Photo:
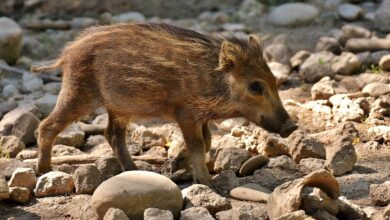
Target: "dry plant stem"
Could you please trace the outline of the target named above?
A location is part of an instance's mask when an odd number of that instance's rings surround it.
[[[89,155],[73,155],[65,156],[53,157],[51,161],[53,165],[70,164],[79,164],[94,163],[97,159],[101,158],[101,155],[91,155],[87,154]],[[139,156],[133,156],[131,157],[135,160],[141,160],[149,163],[156,164],[163,164],[166,160],[166,158],[153,156],[151,155],[141,155]],[[36,163],[38,159],[27,159],[22,162],[31,163]]]

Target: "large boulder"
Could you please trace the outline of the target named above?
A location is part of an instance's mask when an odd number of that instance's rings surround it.
[[[0,17],[0,59],[2,59],[9,63],[14,63],[19,56],[19,54],[21,49],[22,43],[22,30],[18,24],[13,20],[11,18],[5,17]]]
[[[148,208],[157,208],[165,210],[170,210],[177,218],[183,205],[183,198],[180,190],[178,186],[166,177],[155,173],[144,171],[126,171],[103,182],[95,191],[91,200],[91,204],[98,214],[101,219],[104,216],[108,209],[112,207],[123,210],[130,219],[143,219],[144,211]]]

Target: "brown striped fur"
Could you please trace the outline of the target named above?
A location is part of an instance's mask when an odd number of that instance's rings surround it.
[[[272,132],[279,132],[289,118],[280,101],[274,77],[263,59],[261,47],[256,37],[238,38],[232,36],[221,38],[207,36],[188,30],[164,24],[154,24],[136,23],[96,27],[88,29],[73,42],[67,45],[58,61],[50,67],[35,67],[37,73],[60,67],[63,69],[63,84],[54,112],[40,124],[38,141],[39,149],[38,171],[42,173],[50,170],[51,146],[55,138],[69,123],[101,106],[105,106],[109,114],[109,121],[106,136],[124,170],[136,168],[127,150],[125,140],[126,123],[137,118],[164,117],[175,119],[181,128],[188,147],[191,153],[195,181],[209,185],[210,177],[207,171],[204,154],[210,146],[210,133],[206,123],[212,119],[243,116]],[[254,95],[248,91],[248,85],[255,80],[261,82],[264,88],[264,95]]]

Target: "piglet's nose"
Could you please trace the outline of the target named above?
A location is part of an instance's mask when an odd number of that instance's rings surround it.
[[[298,128],[299,127],[290,120],[287,120],[280,128],[279,132],[278,133],[284,138],[288,137],[288,136]]]

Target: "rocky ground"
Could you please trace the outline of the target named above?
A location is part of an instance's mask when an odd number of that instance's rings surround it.
[[[143,219],[202,219],[390,219],[390,0],[374,1],[310,0],[303,3],[282,3],[287,1],[200,1],[193,6],[191,1],[163,1],[152,6],[138,1],[129,1],[122,4],[117,1],[66,1],[57,4],[43,0],[21,2],[5,0],[0,7],[0,25],[0,219],[97,219]],[[98,109],[92,114],[73,124],[59,135],[53,148],[54,171],[41,176],[35,174],[34,161],[37,156],[36,131],[38,124],[53,110],[61,85],[60,72],[35,76],[28,71],[32,65],[53,60],[58,56],[65,43],[74,39],[83,29],[91,26],[136,21],[164,22],[192,29],[203,33],[220,34],[226,32],[241,34],[256,33],[262,40],[264,55],[278,82],[281,97],[285,107],[300,127],[287,140],[263,130],[244,119],[237,118],[210,122],[213,140],[211,149],[207,156],[207,164],[217,192],[203,185],[191,184],[190,170],[176,170],[172,164],[183,154],[184,140],[176,124],[159,120],[131,122],[128,127],[128,148],[141,171],[120,173],[120,167],[103,135],[108,119],[104,109]]]

